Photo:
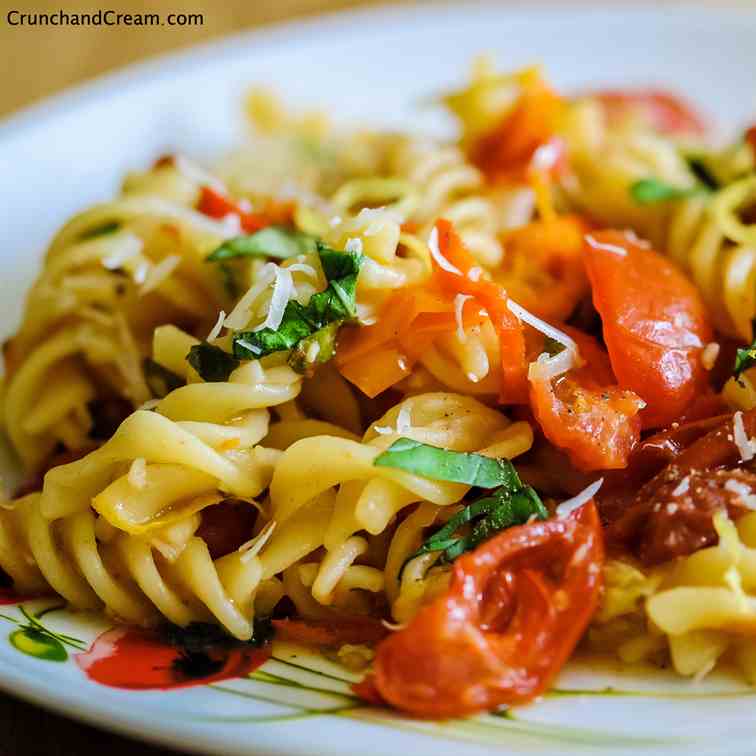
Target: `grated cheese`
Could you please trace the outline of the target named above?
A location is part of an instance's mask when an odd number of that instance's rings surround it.
[[[519,320],[530,325],[538,331],[558,342],[568,350],[572,351],[579,361],[579,351],[577,345],[574,340],[565,333],[547,323],[547,322],[539,318],[511,299],[507,299],[507,306],[511,312],[517,316]]]
[[[412,431],[411,416],[411,408],[408,404],[403,404],[398,413],[396,423],[396,428],[389,426],[374,426],[374,431],[380,435],[388,435],[395,434],[402,435]]]
[[[456,325],[456,331],[458,340],[464,343],[466,340],[466,335],[464,330],[463,313],[464,304],[468,299],[473,299],[472,295],[468,295],[459,293],[454,297],[454,306]]]
[[[556,513],[559,518],[564,518],[568,516],[587,502],[592,499],[601,487],[604,479],[600,478],[575,496],[562,502],[556,509]]]
[[[363,250],[363,244],[361,238],[348,238],[346,242],[345,249],[346,252],[353,252],[362,254]]]
[[[225,311],[221,310],[219,313],[218,318],[215,324],[209,333],[206,340],[211,341],[215,339],[220,335],[226,315]]]
[[[257,536],[244,543],[238,548],[238,552],[242,555],[240,558],[242,562],[246,563],[257,555],[269,540],[276,526],[276,521],[272,520],[265,526]]]
[[[257,275],[254,285],[245,293],[231,312],[225,319],[224,323],[225,327],[234,330],[241,330],[246,327],[252,315],[252,309],[253,305],[261,294],[275,280],[276,276],[275,272],[277,267],[274,263],[269,262],[262,267]]]
[[[141,286],[138,295],[143,296],[156,289],[173,273],[180,263],[181,259],[178,255],[169,255],[157,264],[153,266],[146,272]],[[136,281],[137,275],[134,276]]]
[[[275,277],[273,289],[266,317],[264,321],[253,329],[253,331],[259,331],[268,328],[274,331],[278,329],[283,318],[284,312],[288,302],[294,293],[294,288],[293,279],[290,271],[286,268],[275,266],[274,273]]]
[[[685,476],[680,482],[672,492],[672,496],[678,497],[688,492],[689,488],[689,476]]]
[[[471,281],[475,282],[479,281],[483,273],[483,269],[478,266],[473,266],[467,271],[467,276]]]
[[[737,447],[741,457],[744,462],[752,460],[756,454],[756,444],[753,439],[749,439],[746,433],[743,422],[741,411],[736,411],[733,417],[733,436],[734,442]]]
[[[140,490],[144,489],[147,483],[147,477],[146,460],[143,458],[136,458],[132,463],[129,469],[127,477],[129,484],[135,489]]]
[[[738,497],[738,501],[745,507],[752,510],[756,510],[756,494],[754,494],[750,486],[734,479],[728,479],[724,485],[725,490],[732,492]]]
[[[428,245],[430,253],[435,262],[444,270],[457,275],[462,275],[461,271],[451,263],[441,254],[438,243],[438,229],[434,226],[430,233],[428,241]]]
[[[626,256],[627,252],[625,249],[617,245],[600,242],[591,235],[587,233],[584,238],[588,245],[595,249],[611,252],[619,256]]]

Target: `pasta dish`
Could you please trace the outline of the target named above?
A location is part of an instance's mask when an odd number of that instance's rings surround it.
[[[19,597],[56,593],[75,609],[103,611],[125,625],[209,628],[241,643],[259,644],[271,636],[317,648],[363,675],[356,694],[415,716],[444,719],[529,702],[546,691],[570,656],[581,649],[664,666],[697,680],[725,661],[756,680],[756,127],[725,143],[687,102],[662,90],[555,91],[537,66],[503,75],[480,59],[466,88],[437,98],[458,124],[452,140],[334,125],[321,113],[287,111],[274,96],[255,89],[246,99],[249,139],[209,170],[178,154],[161,156],[148,169],[126,175],[119,196],[78,213],[57,231],[26,299],[20,327],[3,347],[2,425],[26,472],[23,484],[0,504],[0,575]]]

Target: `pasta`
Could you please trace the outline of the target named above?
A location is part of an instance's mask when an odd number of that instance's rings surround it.
[[[258,642],[263,621],[290,640],[321,645],[353,669],[370,669],[356,692],[420,716],[442,718],[524,703],[543,693],[576,647],[670,666],[681,675],[701,678],[723,660],[733,660],[756,683],[756,382],[752,321],[756,312],[754,132],[729,147],[711,146],[702,119],[680,99],[661,91],[597,91],[568,96],[554,90],[537,67],[503,75],[481,59],[467,88],[441,98],[460,128],[455,140],[333,126],[324,114],[288,112],[275,97],[255,89],[245,103],[251,126],[247,141],[210,171],[172,154],[127,177],[118,197],[74,216],[55,236],[27,298],[20,328],[4,347],[3,425],[29,476],[14,497],[0,503],[0,567],[21,595],[55,592],[76,609],[99,610],[130,624],[216,625],[236,640]]]

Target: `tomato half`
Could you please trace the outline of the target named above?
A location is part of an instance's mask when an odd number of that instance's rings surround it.
[[[630,453],[640,438],[641,423],[639,415],[644,403],[635,393],[617,386],[606,354],[593,338],[574,329],[562,326],[575,341],[586,364],[556,378],[538,377],[537,372],[530,376],[530,401],[535,416],[546,438],[565,452],[576,467],[583,471],[621,469],[627,465]]]
[[[653,129],[666,134],[684,134],[702,136],[707,132],[707,121],[688,103],[678,96],[664,90],[646,89],[637,90],[605,90],[589,94],[602,103],[611,122],[636,114],[645,119]]]
[[[508,529],[455,562],[449,590],[419,612],[407,627],[390,636],[377,647],[373,676],[355,688],[356,692],[370,701],[380,700],[419,717],[441,718],[466,716],[500,706],[526,703],[544,691],[567,660],[595,611],[602,586],[603,540],[595,505],[591,501],[564,519],[555,518]]]
[[[661,255],[630,236],[617,231],[602,231],[587,235],[584,250],[587,271],[591,284],[594,305],[602,318],[604,336],[613,370],[621,387],[632,390],[648,404],[641,414],[644,429],[662,427],[678,419],[697,395],[705,392],[709,376],[701,363],[701,350],[713,338],[703,302],[697,289],[677,267]]]

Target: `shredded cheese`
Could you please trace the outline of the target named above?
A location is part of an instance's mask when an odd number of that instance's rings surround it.
[[[272,520],[265,526],[257,536],[241,545],[238,550],[241,555],[240,560],[245,563],[249,561],[257,555],[265,545],[271,536],[276,526],[276,521]]]
[[[734,493],[738,498],[738,502],[748,509],[756,510],[756,494],[754,494],[750,486],[740,481],[734,479],[730,479],[725,482],[724,489]]]
[[[601,487],[604,479],[600,478],[575,496],[562,502],[556,509],[556,513],[559,518],[565,518],[582,506],[591,499],[592,499]]]
[[[226,316],[224,323],[225,327],[234,330],[241,330],[246,327],[252,316],[252,307],[259,297],[270,285],[276,278],[276,272],[277,266],[273,263],[266,263],[260,270],[256,277],[256,282],[242,297],[228,316]]]
[[[685,476],[679,483],[672,492],[672,496],[678,497],[688,492],[689,488],[689,476]]]
[[[283,318],[284,312],[288,302],[294,293],[293,279],[290,271],[286,268],[275,266],[275,277],[273,290],[268,308],[267,316],[264,321],[252,330],[259,331],[268,328],[274,331],[278,329]]]
[[[178,255],[169,255],[157,264],[151,267],[146,273],[138,294],[142,296],[156,289],[173,273],[180,263],[181,259]]]
[[[348,252],[363,253],[363,244],[361,238],[348,238],[345,247],[345,251]]]
[[[225,311],[221,310],[219,313],[218,318],[215,324],[209,333],[206,340],[209,342],[215,339],[220,335],[226,315]]]
[[[736,411],[733,417],[733,440],[738,449],[742,461],[746,462],[752,460],[756,454],[756,444],[753,439],[749,439],[746,433],[744,425],[741,411]]]
[[[579,351],[577,345],[574,340],[565,333],[556,328],[539,318],[511,299],[507,299],[507,306],[521,321],[527,323],[540,332],[556,341],[572,352],[579,358]]]
[[[461,271],[444,257],[443,256],[440,251],[438,241],[438,229],[434,226],[429,235],[428,244],[429,250],[432,257],[439,267],[448,272],[458,275],[462,275]]]
[[[463,343],[466,341],[466,335],[464,330],[463,315],[463,310],[465,302],[470,299],[473,299],[472,295],[460,294],[455,295],[454,302],[454,308],[456,324],[456,331],[458,340]]]
[[[617,245],[597,241],[591,234],[585,234],[585,240],[589,246],[595,249],[611,252],[615,254],[623,257],[627,255],[627,251],[623,248]]]

